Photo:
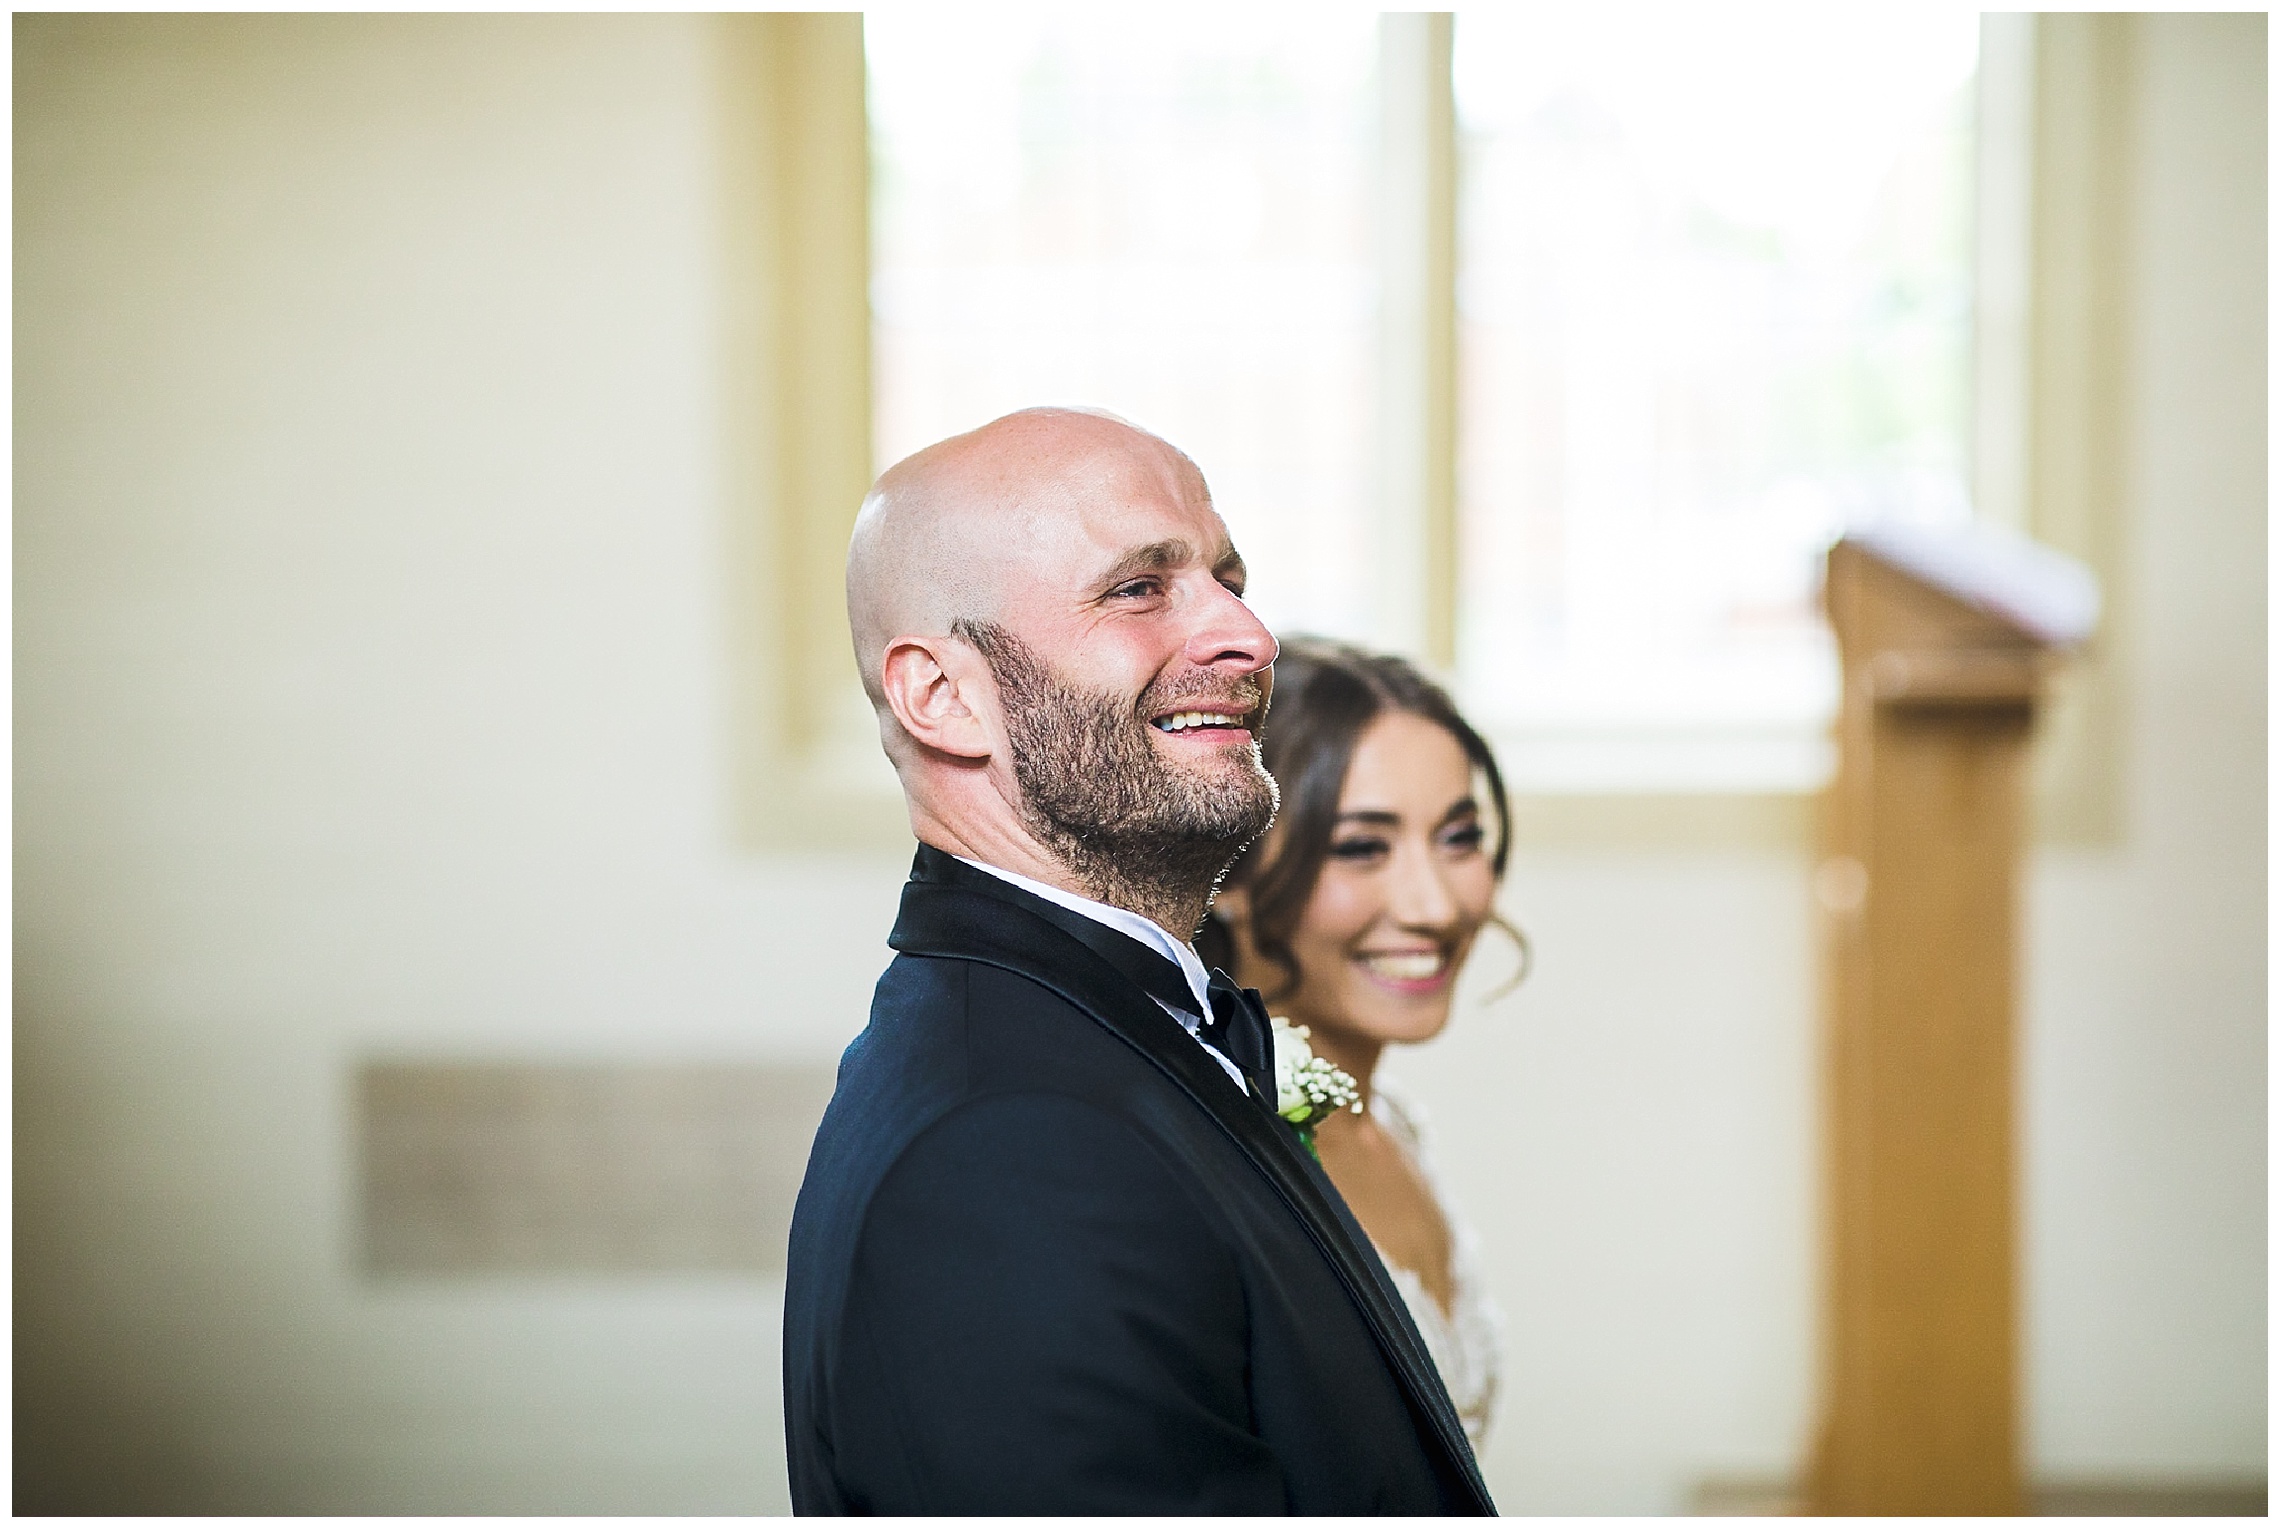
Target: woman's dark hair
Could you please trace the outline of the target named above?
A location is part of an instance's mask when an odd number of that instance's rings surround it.
[[[1494,817],[1492,872],[1501,882],[1511,845],[1508,797],[1499,767],[1485,739],[1462,717],[1444,690],[1403,659],[1324,639],[1295,636],[1282,642],[1275,662],[1272,700],[1261,738],[1262,757],[1282,792],[1274,858],[1263,860],[1265,837],[1251,844],[1229,869],[1224,884],[1248,889],[1250,904],[1250,938],[1259,955],[1283,969],[1287,979],[1270,997],[1286,996],[1298,986],[1301,974],[1290,943],[1329,853],[1343,790],[1358,737],[1382,714],[1399,711],[1433,723],[1453,737],[1485,781]],[[1213,912],[1197,935],[1196,948],[1206,965],[1234,969],[1236,946],[1223,914]],[[1521,977],[1528,970],[1528,943],[1518,929],[1494,914],[1490,920],[1515,938],[1522,952]]]

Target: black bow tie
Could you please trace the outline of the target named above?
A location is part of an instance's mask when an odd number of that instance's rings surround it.
[[[1270,1020],[1259,992],[1241,987],[1222,970],[1211,970],[1207,987],[1209,1013],[1197,1015],[1194,994],[1177,965],[1113,933],[1101,952],[1112,957],[1140,986],[1165,1007],[1197,1019],[1196,1037],[1236,1065],[1271,1113],[1276,1099]]]
[[[1215,969],[1210,974],[1208,994],[1212,1011],[1199,1028],[1199,1037],[1234,1062],[1251,1082],[1259,1097],[1272,1112],[1277,1097],[1272,1056],[1271,1025],[1260,993],[1237,985],[1225,972]]]
[[[1077,940],[1166,1007],[1199,1019],[1198,1037],[1238,1067],[1271,1114],[1276,1100],[1270,1022],[1258,992],[1240,987],[1222,971],[1211,972],[1208,988],[1210,1014],[1196,1015],[1194,994],[1178,964],[1128,935],[960,861],[923,842],[917,848],[911,873],[913,881],[956,885],[1023,908]]]
[[[1270,1019],[1258,991],[1241,987],[1222,970],[1211,970],[1207,987],[1209,1012],[1198,1016],[1193,992],[1176,964],[1139,947],[1136,942],[1118,940],[1126,949],[1112,951],[1129,976],[1162,1005],[1197,1020],[1196,1037],[1236,1065],[1271,1112],[1276,1099]]]

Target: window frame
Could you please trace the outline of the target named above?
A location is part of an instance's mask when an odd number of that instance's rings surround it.
[[[728,490],[756,513],[732,516],[746,532],[732,547],[739,649],[734,815],[740,841],[762,848],[882,848],[910,843],[901,796],[853,667],[843,609],[843,551],[870,474],[869,150],[861,15],[779,13],[721,18],[723,185],[725,231]],[[2127,16],[1988,14],[1981,18],[1972,475],[1980,510],[2089,564],[2124,620],[2114,581],[2121,536],[2121,262],[2127,194]],[[1381,641],[1446,675],[1453,666],[1457,610],[1456,118],[1452,78],[1453,14],[1390,13],[1379,20],[1386,187],[1383,448]],[[1832,758],[1829,722],[1789,727],[1661,725],[1589,730],[1504,724],[1489,728],[1514,787],[1514,829],[1538,847],[1804,848]],[[2124,697],[2109,628],[2059,680],[2037,765],[2036,823],[2044,840],[2111,844],[2120,834],[2119,720]]]

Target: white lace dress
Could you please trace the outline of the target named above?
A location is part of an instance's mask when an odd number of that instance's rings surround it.
[[[1475,1449],[1482,1445],[1492,1416],[1500,1374],[1503,1315],[1490,1295],[1480,1268],[1477,1240],[1468,1224],[1456,1213],[1438,1177],[1426,1145],[1425,1119],[1421,1107],[1397,1082],[1379,1074],[1369,1109],[1408,1157],[1431,1192],[1452,1240],[1453,1309],[1445,1312],[1417,1273],[1395,1263],[1382,1247],[1377,1250],[1407,1304]]]

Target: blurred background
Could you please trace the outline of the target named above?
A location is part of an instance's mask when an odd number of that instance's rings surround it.
[[[835,572],[856,500],[876,466],[1025,403],[1099,404],[1193,454],[1249,560],[1267,621],[1410,650],[1448,674],[1520,788],[1506,910],[1533,935],[1539,969],[1508,997],[1491,951],[1442,1040],[1394,1064],[1434,1114],[1444,1174],[1477,1223],[1509,1325],[1504,1400],[1483,1466],[1506,1512],[1679,1512],[1794,1482],[1814,1427],[1816,1103],[1811,798],[1827,778],[1836,668],[1816,600],[1820,552],[1860,517],[2007,524],[2082,558],[2105,584],[2107,623],[2065,680],[2044,733],[2022,914],[2023,1421],[2037,1482],[2262,1493],[2266,1455],[2266,32],[2263,16],[1510,7],[1436,23],[1344,10],[760,16],[19,16],[14,20],[15,1507],[28,1512],[783,1512],[778,1367],[782,1226],[835,1057],[862,1024],[910,845],[848,663]]]

